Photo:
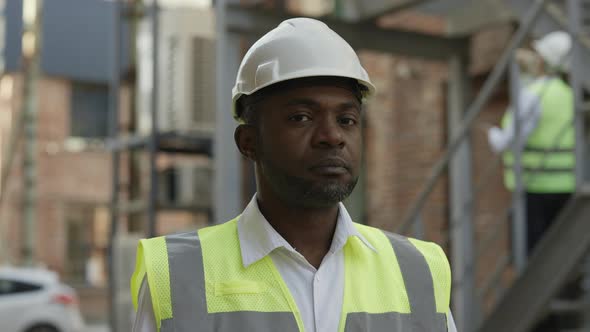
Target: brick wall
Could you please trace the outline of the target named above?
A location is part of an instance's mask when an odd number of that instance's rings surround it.
[[[444,150],[446,138],[443,82],[445,68],[442,64],[401,57],[367,53],[362,55],[366,67],[379,89],[377,98],[368,106],[367,115],[367,196],[368,205],[367,209],[368,223],[375,226],[393,231],[401,222],[410,205],[414,201],[432,166]],[[428,225],[425,229],[428,238],[441,241],[446,221],[446,181],[443,179],[434,191],[426,206],[421,219]]]
[[[70,82],[61,79],[45,77],[39,81],[38,96],[37,182],[37,222],[36,259],[62,273],[66,269],[67,264],[65,251],[68,240],[64,223],[64,211],[66,202],[82,202],[96,204],[106,204],[110,196],[110,155],[103,150],[76,152],[69,151],[66,147],[65,141],[69,134]],[[22,184],[21,169],[21,156],[18,152],[9,177],[7,195],[0,212],[11,239],[8,243],[10,255],[19,261],[22,234],[21,207]],[[12,110],[15,118],[20,111],[22,84],[21,77],[15,76],[16,81],[14,98]]]

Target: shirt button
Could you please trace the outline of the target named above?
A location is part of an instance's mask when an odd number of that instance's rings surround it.
[[[317,274],[315,278],[318,283],[320,280],[320,278]]]

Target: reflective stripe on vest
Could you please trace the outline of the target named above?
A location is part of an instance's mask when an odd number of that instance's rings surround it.
[[[571,153],[574,151],[573,148],[569,148],[551,147],[546,148],[540,147],[529,146],[527,145],[524,150],[524,152],[529,153]]]
[[[406,288],[411,309],[411,314],[406,314],[411,322],[411,329],[405,328],[400,328],[399,331],[446,331],[446,313],[437,313],[433,280],[431,272],[425,258],[407,238],[392,233],[384,232],[390,241],[398,260]],[[372,318],[375,322],[385,323],[386,322],[391,322],[391,318],[404,315],[393,313],[387,313],[385,321],[382,314],[378,314]],[[387,328],[378,328],[374,331],[387,331]],[[350,331],[359,331],[356,329],[350,329]]]
[[[279,326],[282,332],[300,331],[296,316],[293,311],[274,312],[244,311],[233,311],[208,313],[207,296],[202,243],[197,234],[193,233],[166,236],[165,241],[167,250],[170,279],[170,294],[172,305],[172,318],[161,320],[161,332],[217,331],[276,331]],[[446,331],[446,314],[437,312],[433,282],[429,266],[423,255],[407,238],[392,234],[386,233],[397,259],[402,275],[411,309],[410,313],[391,312],[379,313],[356,312],[346,313],[345,326],[340,328],[341,331]],[[214,290],[223,293],[223,289],[238,293],[256,291],[256,282],[251,285],[242,282],[234,284],[230,283]]]
[[[521,169],[526,172],[525,176],[530,177],[530,176],[534,176],[535,173],[558,173],[571,174],[574,170],[571,168],[552,168],[534,167],[536,168],[530,167],[526,167],[526,166]],[[504,167],[506,171],[511,171],[513,170],[513,166],[511,165],[505,165]]]

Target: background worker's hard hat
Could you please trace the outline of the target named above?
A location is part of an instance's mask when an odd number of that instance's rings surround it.
[[[282,22],[279,26],[269,32],[252,45],[244,57],[239,68],[235,85],[232,90],[233,105],[232,110],[235,119],[238,116],[236,112],[236,102],[242,95],[250,95],[264,88],[279,82],[300,78],[322,76],[334,76],[355,79],[362,86],[366,88],[363,98],[374,94],[375,88],[371,82],[367,73],[360,63],[358,56],[348,43],[321,21],[308,18],[294,18]]]
[[[563,31],[555,31],[548,34],[542,38],[533,42],[533,47],[537,53],[541,56],[548,66],[554,69],[565,71],[569,69],[570,56],[570,52],[572,45],[572,40],[569,34]]]

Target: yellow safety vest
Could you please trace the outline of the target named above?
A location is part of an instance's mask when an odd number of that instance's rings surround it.
[[[304,328],[299,310],[283,279],[269,256],[245,268],[242,263],[236,220],[195,232],[141,240],[138,246],[136,268],[131,281],[133,302],[137,310],[138,294],[142,280],[147,277],[158,331],[166,332],[213,331],[255,331],[259,332],[282,331],[304,332]],[[345,286],[339,331],[421,331],[425,332],[446,331],[451,287],[450,267],[442,249],[437,244],[407,238],[355,223],[356,227],[377,252],[367,248],[358,237],[350,237],[343,249],[345,262]]]
[[[524,187],[527,192],[538,193],[572,193],[575,189],[575,176],[574,171],[575,163],[573,118],[574,114],[573,93],[570,87],[560,79],[553,78],[535,83],[525,88],[540,98],[541,115],[537,126],[528,138],[522,154],[523,180]],[[505,184],[508,189],[515,190],[515,180],[513,172],[513,165],[514,159],[511,151],[506,151],[503,156],[505,168]],[[508,126],[513,120],[512,113],[506,113],[503,119],[503,127]]]

